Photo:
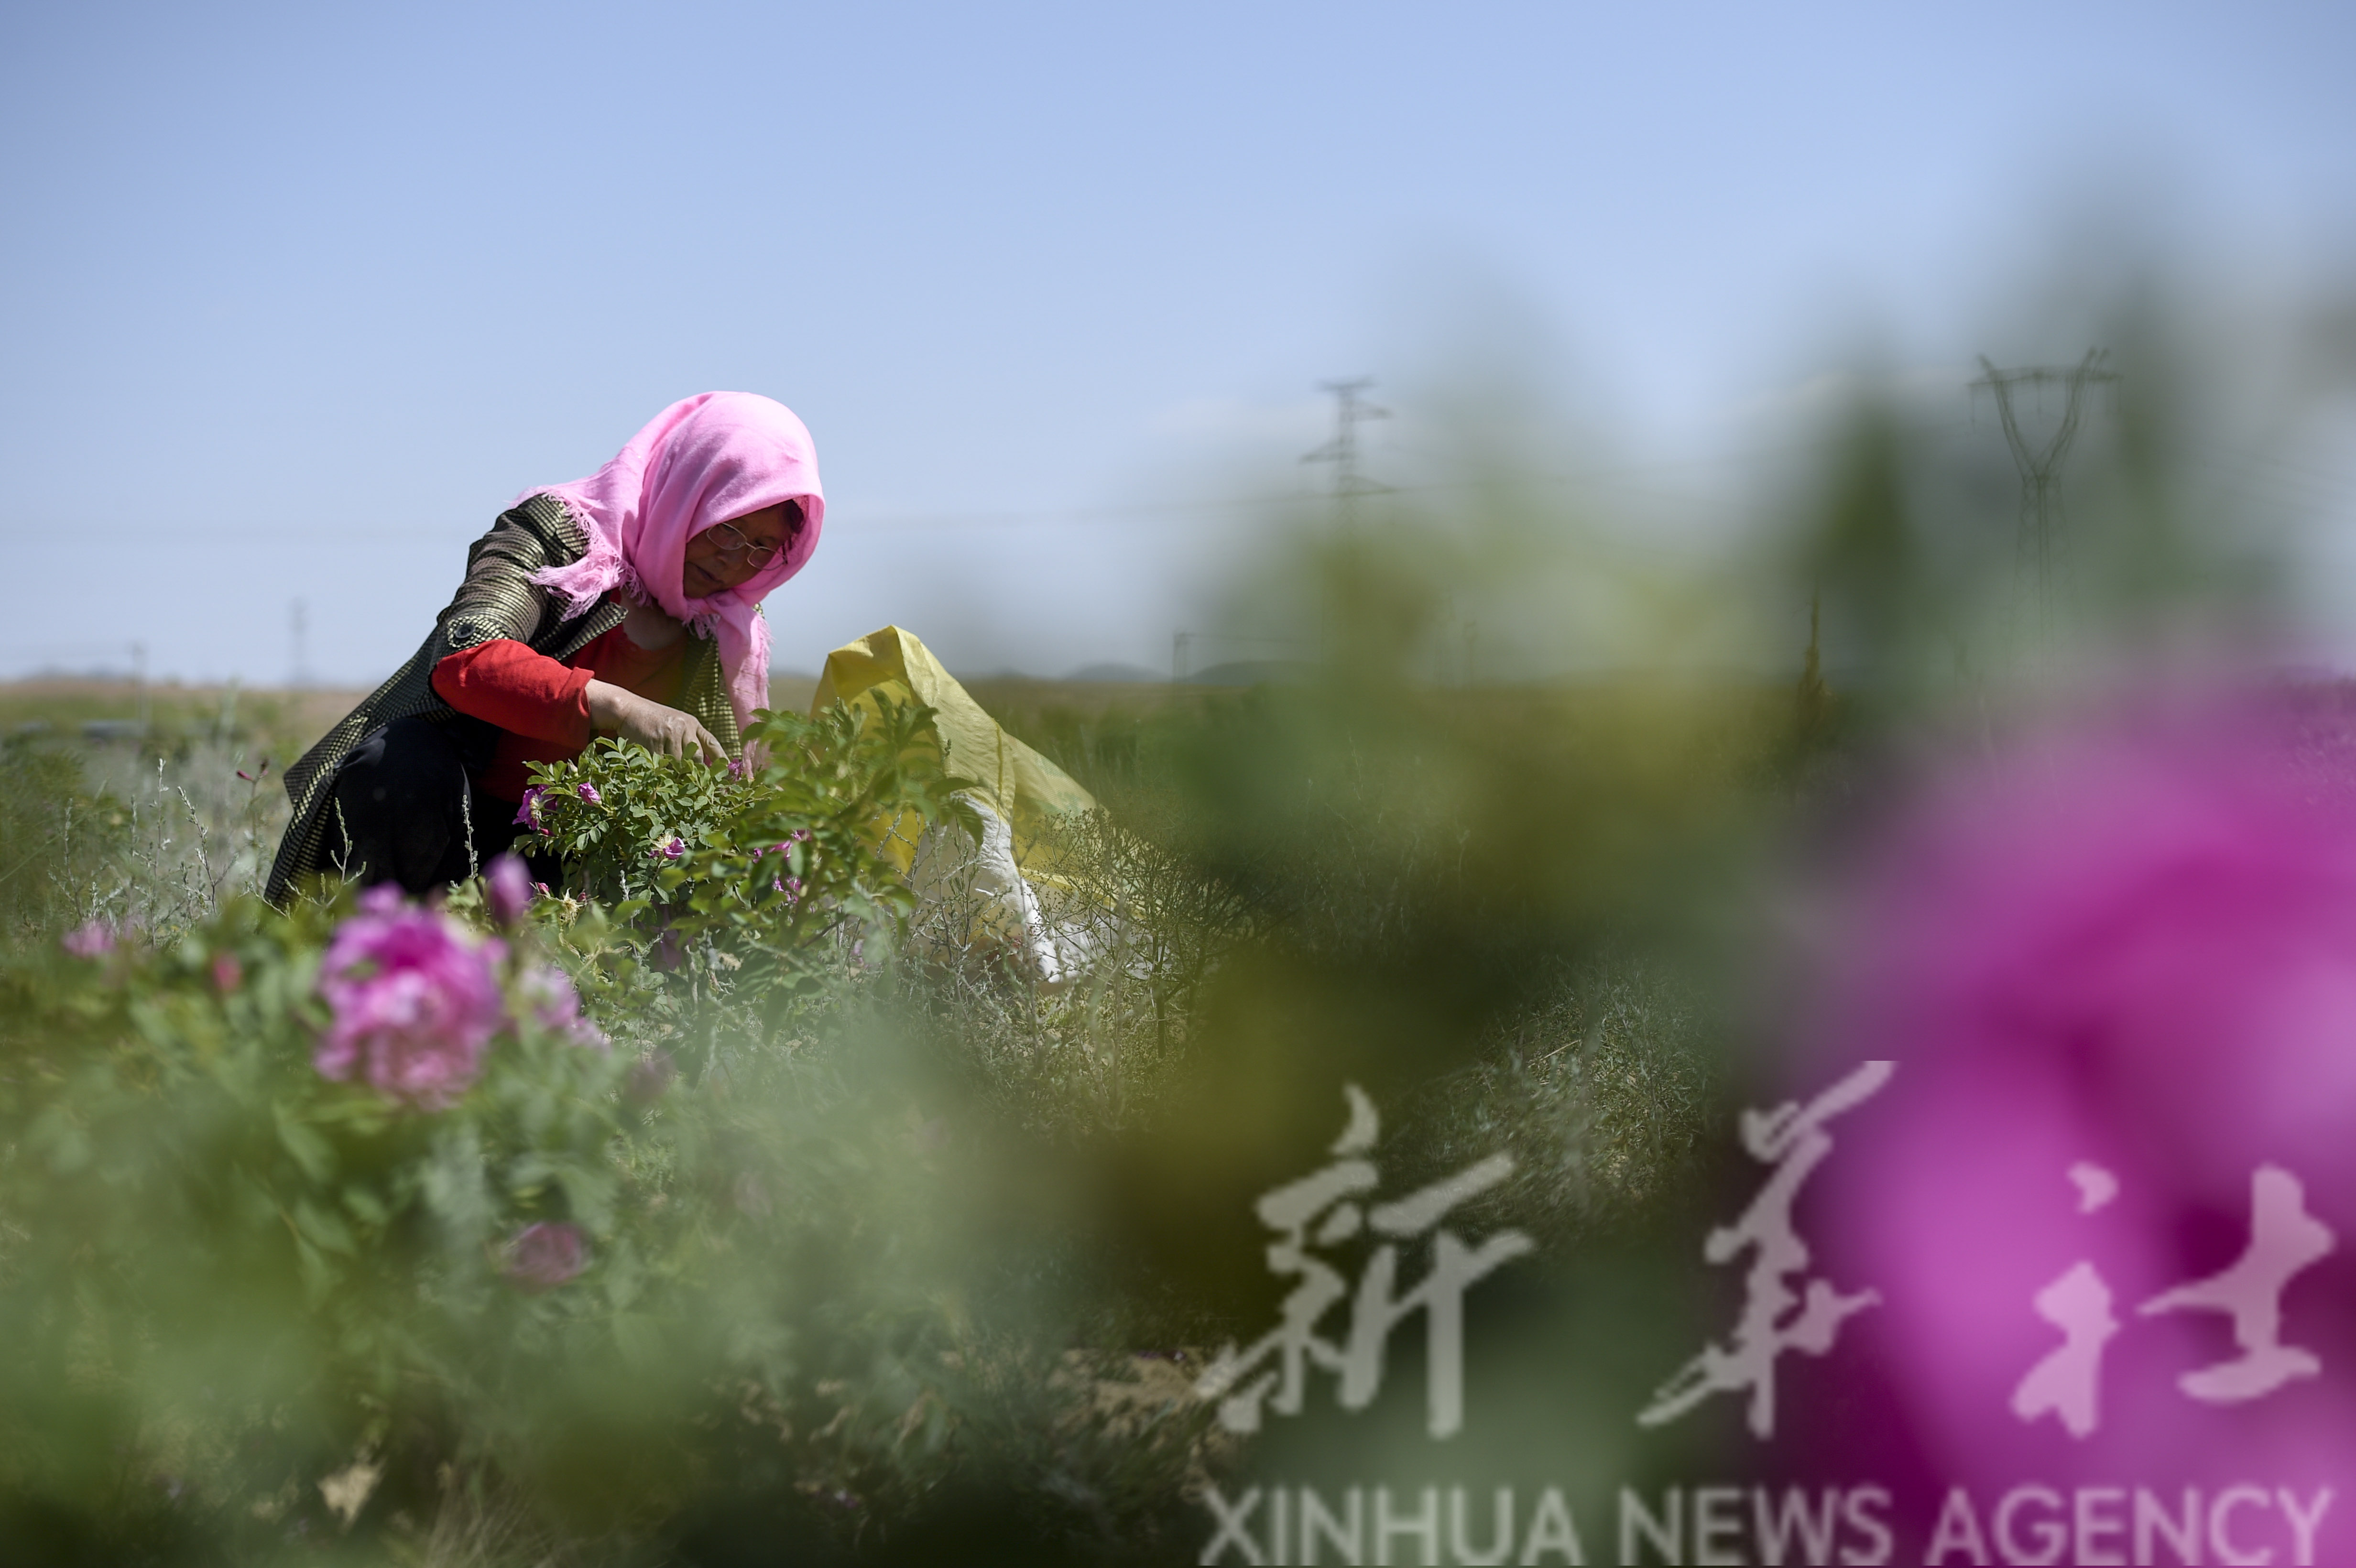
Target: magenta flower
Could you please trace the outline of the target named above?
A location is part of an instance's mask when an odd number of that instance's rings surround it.
[[[242,984],[243,973],[242,965],[235,954],[224,951],[216,955],[211,962],[211,975],[217,988],[224,994],[235,991]]]
[[[527,869],[521,859],[510,852],[495,857],[485,870],[485,902],[495,922],[502,927],[512,926],[523,914],[531,901],[531,888]]]
[[[685,851],[684,840],[674,835],[651,851],[657,857],[675,862],[681,859]]]
[[[600,804],[602,797],[594,786],[587,782],[583,782],[576,785],[575,793],[581,800],[589,804]]]
[[[2054,1486],[2113,1476],[2212,1487],[2258,1472],[2297,1488],[2356,1470],[2356,1370],[2344,1350],[2356,1320],[2320,1268],[2276,1283],[2281,1345],[2321,1350],[2317,1381],[2228,1407],[2189,1393],[2188,1376],[2232,1360],[2241,1325],[2211,1309],[2163,1306],[2169,1292],[2219,1275],[2252,1242],[2262,1169],[2287,1173],[2310,1220],[2356,1238],[2356,812],[2312,798],[2277,719],[2249,712],[2116,724],[2104,732],[2028,745],[1991,777],[1976,759],[1890,835],[1834,927],[1812,1031],[1821,1052],[1794,1099],[1827,1086],[1849,1061],[1886,1057],[1898,1070],[1879,1098],[1841,1116],[1812,1202],[1818,1267],[1837,1288],[1878,1290],[1881,1302],[1847,1326],[1827,1362],[1886,1411],[1869,1422],[1828,1415],[1828,1432],[1783,1435],[1836,1466],[1911,1451],[1961,1483],[2033,1476]],[[2092,1359],[2051,1361],[2076,1337]]]
[[[62,936],[59,943],[66,952],[77,957],[95,959],[112,952],[116,945],[116,934],[112,927],[94,918]]]
[[[570,1037],[577,1044],[603,1051],[611,1043],[602,1029],[584,1014],[578,993],[566,971],[552,965],[540,963],[526,970],[519,978],[518,989],[530,1004],[534,1019],[544,1029]]]
[[[519,826],[526,826],[534,830],[545,833],[549,831],[541,819],[541,804],[543,797],[549,793],[547,785],[532,784],[525,790],[512,824]]]
[[[388,1099],[412,1108],[434,1111],[455,1102],[480,1074],[484,1049],[507,1020],[504,1001],[493,968],[506,950],[495,940],[475,944],[456,923],[434,911],[408,906],[397,889],[383,885],[361,894],[359,912],[340,924],[323,958],[318,987],[333,1010],[333,1020],[314,1055],[315,1067],[324,1077],[344,1082],[359,1073]]]
[[[586,1241],[579,1228],[562,1221],[539,1221],[522,1228],[507,1243],[504,1273],[509,1281],[525,1292],[536,1294],[553,1289],[578,1276],[586,1266]]]
[[[744,758],[731,758],[727,764],[727,773],[731,778],[741,779],[745,775],[746,769]]]

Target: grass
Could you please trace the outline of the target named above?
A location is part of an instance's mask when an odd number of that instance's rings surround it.
[[[0,920],[15,936],[53,932],[94,919],[167,936],[210,913],[230,895],[260,891],[287,815],[278,771],[348,705],[349,693],[261,693],[164,688],[145,693],[122,683],[45,680],[0,687]]]

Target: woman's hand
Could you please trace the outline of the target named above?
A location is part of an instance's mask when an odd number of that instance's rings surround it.
[[[600,732],[639,742],[660,755],[694,757],[709,765],[721,765],[728,760],[723,747],[696,718],[601,680],[592,679],[584,695],[593,726]]]

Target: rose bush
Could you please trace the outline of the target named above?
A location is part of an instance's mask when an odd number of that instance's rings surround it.
[[[502,863],[434,908],[383,892],[331,891],[284,913],[239,901],[161,944],[86,943],[104,963],[71,955],[48,933],[34,954],[0,953],[0,1539],[12,1542],[19,1503],[86,1531],[92,1561],[151,1553],[139,1531],[183,1531],[242,1562],[344,1524],[322,1504],[321,1482],[369,1473],[356,1529],[415,1532],[456,1486],[506,1488],[589,1532],[646,1527],[683,1507],[692,1476],[774,1470],[787,1442],[795,1472],[857,1501],[828,1529],[907,1504],[955,1463],[947,1415],[954,1302],[934,1264],[955,1225],[939,1175],[900,1157],[906,1090],[833,1067],[813,1075],[795,1044],[869,986],[872,973],[810,957],[844,922],[889,923],[893,873],[855,834],[864,813],[908,807],[887,769],[857,764],[791,798],[830,812],[806,840],[765,825],[756,842],[838,848],[826,920],[715,933],[693,906],[724,859],[710,832],[680,816],[613,844],[637,877],[663,837],[699,846],[616,909],[574,893],[522,901]],[[577,843],[623,811],[764,783],[637,757],[591,758],[613,782],[574,778],[540,797],[543,823]],[[730,957],[750,971],[767,939],[804,988],[716,990]],[[770,794],[728,802],[718,828],[785,810]],[[824,1259],[851,1237],[892,1238],[872,1260]],[[681,955],[678,978],[643,962],[663,942]]]
[[[639,963],[671,976],[691,997],[714,988],[754,996],[813,988],[822,971],[871,935],[891,936],[903,926],[915,897],[879,846],[895,823],[969,817],[924,732],[931,709],[884,701],[873,709],[837,708],[813,720],[764,713],[747,731],[747,752],[758,763],[715,770],[617,741],[601,742],[574,762],[534,766],[534,851],[563,857],[569,896],[604,906],[628,943],[627,963],[604,972],[635,980]]]

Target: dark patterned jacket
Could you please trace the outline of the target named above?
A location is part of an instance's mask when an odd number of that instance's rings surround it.
[[[333,788],[338,766],[365,736],[380,727],[413,714],[449,723],[460,718],[431,688],[434,666],[448,654],[501,638],[517,640],[551,657],[564,659],[625,620],[627,610],[608,601],[565,621],[562,596],[530,581],[534,571],[580,560],[588,544],[580,526],[555,498],[537,495],[499,516],[490,530],[470,547],[466,579],[416,653],[286,771],[284,780],[293,812],[267,881],[266,898],[282,908],[303,879],[334,864],[336,832]],[[702,722],[734,756],[742,743],[714,642],[698,638],[688,651],[680,707]],[[495,841],[507,825],[490,825]]]

